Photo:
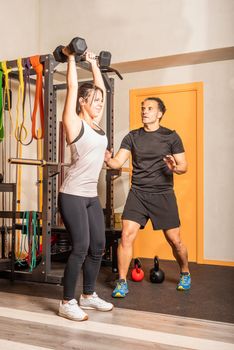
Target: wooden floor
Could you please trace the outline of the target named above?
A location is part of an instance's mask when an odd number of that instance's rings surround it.
[[[105,312],[89,311],[89,320],[84,322],[74,322],[57,316],[59,300],[5,292],[0,292],[0,350],[40,350],[47,349],[69,350],[73,349],[80,350],[115,350],[125,349],[133,350],[163,349],[176,350],[193,349],[216,350],[234,350],[234,325],[225,323],[174,316],[134,310],[116,308],[111,312]]]

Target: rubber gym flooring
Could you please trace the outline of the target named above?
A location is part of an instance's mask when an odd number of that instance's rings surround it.
[[[177,263],[173,261],[160,261],[160,267],[165,273],[165,279],[163,283],[159,284],[152,284],[149,279],[149,271],[153,266],[153,259],[141,259],[145,276],[144,280],[140,282],[134,282],[129,279],[129,286],[130,292],[125,299],[113,299],[110,294],[115,285],[116,274],[113,274],[110,266],[102,266],[98,279],[96,290],[99,296],[114,303],[117,308],[123,308],[142,311],[146,311],[164,314],[174,315],[207,320],[234,323],[234,268],[209,265],[199,265],[195,263],[190,263],[190,267],[192,279],[192,287],[190,291],[184,292],[180,292],[176,290],[176,286],[179,276],[179,272]],[[62,286],[58,285],[33,283],[16,280],[12,283],[6,279],[0,279],[0,291],[5,292],[44,297],[55,299],[60,299],[62,295]],[[60,263],[53,263],[53,268],[52,273],[62,275],[63,273],[64,264]],[[81,291],[82,277],[77,286],[77,299]]]

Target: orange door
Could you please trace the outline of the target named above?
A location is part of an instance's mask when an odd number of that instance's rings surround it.
[[[130,95],[130,128],[135,129],[142,126],[141,119],[141,101],[150,96],[160,97],[165,103],[167,110],[162,120],[161,125],[174,130],[181,136],[185,149],[188,162],[188,172],[182,176],[176,175],[174,177],[175,191],[178,204],[181,222],[181,237],[188,249],[189,257],[189,261],[195,261],[199,262],[199,258],[203,255],[202,248],[203,244],[202,215],[203,198],[202,193],[202,153],[203,155],[202,146],[202,83],[195,83],[193,84],[179,85],[156,88],[131,90]],[[144,229],[140,231],[134,245],[134,256],[151,258],[157,255],[163,259],[174,260],[169,244],[166,241],[162,231],[153,231],[150,221]],[[199,166],[198,161],[201,162]]]

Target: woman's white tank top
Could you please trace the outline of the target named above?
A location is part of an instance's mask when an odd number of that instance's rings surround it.
[[[60,189],[60,192],[75,195],[87,197],[93,197],[97,196],[97,185],[101,169],[103,165],[105,152],[107,145],[107,138],[105,134],[100,134],[92,128],[84,121],[82,121],[83,125],[81,132],[83,132],[82,136],[77,138],[70,146],[71,154],[71,164],[66,173],[64,181]]]

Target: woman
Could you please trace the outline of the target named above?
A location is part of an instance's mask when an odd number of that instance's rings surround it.
[[[59,315],[77,321],[88,320],[88,315],[81,309],[94,309],[102,311],[109,311],[113,309],[113,305],[99,298],[95,292],[95,284],[100,268],[103,252],[105,248],[105,226],[103,212],[97,194],[97,184],[100,172],[103,164],[105,151],[107,146],[107,139],[104,132],[98,125],[103,115],[105,96],[105,88],[101,73],[94,54],[90,52],[86,52],[86,60],[91,65],[94,83],[85,83],[78,89],[77,75],[75,57],[68,52],[67,48],[63,48],[63,53],[68,56],[67,79],[67,92],[63,114],[63,124],[65,128],[66,139],[71,151],[71,165],[68,170],[58,196],[58,205],[65,227],[71,238],[72,248],[64,273],[64,288],[63,299],[60,303],[59,310]],[[83,293],[79,298],[79,307],[75,297],[75,287],[82,266],[83,270]]]

